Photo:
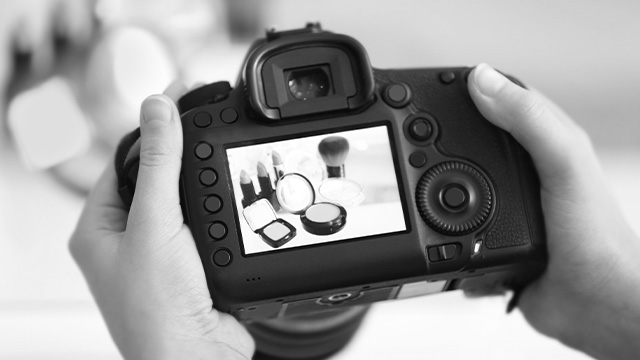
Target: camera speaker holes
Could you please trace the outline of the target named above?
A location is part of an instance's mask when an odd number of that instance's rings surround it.
[[[251,282],[260,281],[261,279],[261,277],[256,277],[252,278],[248,278],[247,277],[246,282]]]

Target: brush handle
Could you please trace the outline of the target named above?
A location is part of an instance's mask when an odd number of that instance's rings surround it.
[[[327,166],[327,177],[330,178],[344,178],[345,176],[345,167],[343,163],[341,166]]]

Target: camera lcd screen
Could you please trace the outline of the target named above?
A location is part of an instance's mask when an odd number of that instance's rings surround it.
[[[229,147],[226,150],[244,251],[246,255],[406,231],[406,224],[387,126],[377,126],[368,128],[336,132],[245,146]]]

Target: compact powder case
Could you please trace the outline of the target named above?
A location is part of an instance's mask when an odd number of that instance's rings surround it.
[[[244,209],[243,214],[251,230],[258,234],[263,241],[274,248],[280,247],[288,242],[296,236],[296,228],[285,220],[278,218],[270,202],[266,199],[260,199]]]
[[[330,202],[323,202],[315,203],[315,191],[310,181],[303,175],[296,173],[288,173],[279,179],[276,189],[276,195],[281,207],[288,212],[294,214],[299,215],[303,228],[308,232],[315,235],[330,235],[338,232],[343,229],[346,223],[346,219],[347,213],[344,207]]]
[[[338,204],[342,206],[354,206],[358,205],[364,201],[365,197],[363,186],[356,182],[347,178],[328,178],[319,187],[318,192],[322,197],[332,203]]]

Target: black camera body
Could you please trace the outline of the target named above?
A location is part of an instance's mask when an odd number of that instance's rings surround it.
[[[434,68],[399,70],[371,69],[365,49],[352,38],[320,30],[317,24],[286,32],[269,32],[250,49],[243,71],[234,89],[221,82],[195,89],[180,100],[184,137],[184,148],[181,187],[184,215],[196,241],[215,308],[247,321],[300,314],[457,289],[482,293],[522,288],[542,272],[546,263],[545,234],[540,204],[538,179],[528,153],[507,133],[494,126],[480,114],[469,95],[466,81],[471,68]]]

